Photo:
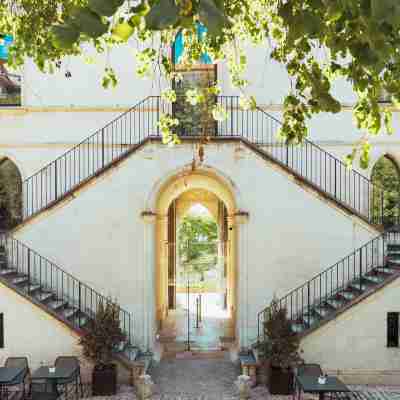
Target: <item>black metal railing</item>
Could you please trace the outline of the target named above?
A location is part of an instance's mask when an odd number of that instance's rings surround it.
[[[48,293],[53,295],[55,300],[67,302],[69,308],[73,308],[76,312],[68,319],[77,329],[82,326],[84,317],[94,318],[100,303],[106,304],[110,300],[56,265],[21,242],[14,238],[3,233],[0,237],[0,247],[4,250],[8,268],[12,268],[17,272],[18,276],[24,276],[28,279],[27,284],[20,288],[25,291],[29,295],[34,286],[39,286],[40,293]],[[133,337],[134,333],[133,326],[133,315],[119,307],[120,326],[126,336],[126,343],[133,344]]]
[[[372,223],[380,225],[387,216],[384,211],[384,191],[372,184],[370,180],[353,169],[349,169],[342,161],[310,141],[306,139],[302,145],[287,145],[284,141],[279,139],[277,134],[281,125],[280,120],[260,109],[252,110],[242,110],[239,105],[239,98],[235,96],[220,96],[215,100],[226,110],[227,118],[217,123],[216,129],[212,129],[211,135],[219,137],[236,137],[241,138],[255,145],[282,166],[295,173],[315,188],[325,193],[337,202],[345,206]],[[160,138],[160,130],[158,124],[161,114],[172,114],[174,106],[156,95],[145,99],[81,142],[28,178],[23,183],[24,219],[34,215],[58,200],[120,158],[148,138]],[[183,137],[196,137],[203,133],[201,125],[197,132],[193,128],[188,132],[182,132],[178,130]]]
[[[335,295],[344,290],[351,284],[360,289],[360,293],[362,292],[363,278],[377,267],[382,267],[386,266],[387,254],[387,244],[394,243],[400,244],[400,232],[385,232],[367,243],[333,265],[315,276],[300,286],[290,292],[282,298],[278,300],[278,307],[286,309],[288,319],[294,323],[308,321],[315,309],[321,307],[326,303],[328,299],[332,299]],[[258,313],[258,340],[262,341],[264,337],[264,324],[268,317],[270,308],[267,307]]]
[[[314,187],[327,194],[337,202],[347,207],[374,224],[381,224],[384,216],[384,193],[382,189],[374,185],[369,179],[353,169],[349,169],[345,163],[333,155],[307,139],[301,144],[286,144],[284,140],[279,138],[277,134],[281,126],[281,122],[272,115],[259,108],[253,111],[240,109],[238,97],[230,97],[225,96],[217,98],[220,104],[226,109],[228,116],[226,120],[218,124],[218,135],[241,137],[256,145],[281,165],[294,172]]]

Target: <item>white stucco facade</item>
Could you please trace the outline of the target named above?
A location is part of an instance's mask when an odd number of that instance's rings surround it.
[[[396,280],[383,289],[377,292],[309,335],[304,338],[301,343],[304,358],[309,362],[319,362],[323,369],[340,376],[350,382],[376,384],[397,384],[400,371],[400,353],[398,348],[387,347],[387,312],[399,312],[400,308],[398,304],[398,294],[400,286],[400,278]]]
[[[0,364],[3,365],[7,357],[23,356],[27,356],[29,364],[32,370],[37,369],[42,362],[45,365],[54,365],[55,357],[65,355],[73,355],[81,357],[81,350],[78,344],[79,336],[73,331],[69,329],[63,324],[47,314],[47,313],[21,296],[0,283],[0,310],[3,314],[4,324],[4,348],[0,348]]]
[[[80,280],[104,294],[118,299],[122,307],[134,314],[139,344],[149,343],[142,322],[147,310],[143,298],[154,285],[154,278],[143,265],[155,250],[155,245],[149,248],[146,224],[141,217],[141,213],[152,209],[147,200],[153,192],[153,188],[166,176],[180,173],[189,166],[193,155],[193,147],[188,143],[172,149],[159,144],[149,144],[119,165],[56,207],[41,215],[16,232],[15,237],[49,258]],[[250,150],[241,149],[239,160],[236,153],[237,144],[207,144],[204,168],[225,177],[235,189],[237,210],[249,212],[248,222],[241,229],[236,245],[238,249],[238,279],[240,283],[238,307],[245,307],[246,340],[242,344],[249,345],[256,337],[256,313],[267,305],[275,294],[279,297],[377,235],[377,232],[293,182],[286,173],[273,167]],[[155,295],[150,298],[154,303]]]
[[[160,215],[157,205],[158,196],[169,179],[190,173],[190,166],[197,149],[192,143],[186,143],[170,148],[155,142],[146,144],[127,158],[51,208],[16,230],[15,237],[97,291],[118,301],[122,307],[133,314],[136,345],[152,350],[157,330],[157,249],[157,222],[166,215]],[[229,220],[234,233],[235,280],[236,340],[239,347],[248,347],[257,337],[257,313],[267,306],[274,295],[281,297],[345,256],[377,235],[378,231],[357,217],[350,215],[277,166],[236,141],[214,142],[205,145],[205,161],[197,167],[197,172],[214,176],[224,183],[232,198]],[[100,86],[101,75],[107,60],[99,55],[95,64],[86,64],[80,59],[72,58],[63,62],[62,68],[53,75],[43,75],[29,60],[24,67],[23,106],[18,109],[0,109],[0,158],[7,157],[16,164],[24,180],[118,116],[122,112],[148,96],[157,96],[166,84],[155,80],[140,80],[134,76],[135,62],[129,46],[121,46],[109,56],[120,80],[116,89],[105,90]],[[385,330],[384,323],[385,313],[395,302],[396,282],[336,320],[331,322],[305,339],[303,345],[308,361],[320,362],[329,370],[361,370],[365,362],[375,357],[375,370],[399,370],[396,355],[387,349],[379,356],[367,349],[366,342],[376,347],[376,354],[381,351]],[[76,337],[60,330],[53,319],[46,318],[42,311],[33,313],[30,305],[9,290],[0,286],[0,312],[6,309],[6,348],[0,351],[0,357],[22,352],[30,355],[33,366],[52,359],[53,354],[76,354]],[[283,67],[269,61],[262,50],[249,49],[249,76],[252,83],[249,89],[263,109],[279,119],[282,111],[282,101],[291,84]],[[351,152],[353,144],[362,137],[362,133],[356,129],[350,108],[345,107],[340,114],[316,116],[309,124],[311,139],[323,148],[340,158]],[[395,135],[382,135],[372,140],[371,167],[362,173],[369,178],[373,164],[386,153],[400,161],[400,113],[394,112]],[[19,322],[9,317],[14,311],[25,315],[35,335],[44,330],[59,338],[44,350],[18,346],[24,338],[24,331],[15,336]],[[355,98],[348,84],[338,81],[333,89],[343,103],[348,106],[354,104]],[[224,95],[237,95],[230,86],[228,74],[224,65],[218,65],[218,78]],[[357,358],[345,353],[349,347],[354,348]],[[67,68],[73,76],[68,80],[64,75]],[[49,338],[44,334],[43,343]]]

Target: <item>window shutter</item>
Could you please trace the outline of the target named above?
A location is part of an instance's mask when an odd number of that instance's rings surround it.
[[[387,347],[399,347],[399,312],[389,312],[387,315]]]
[[[4,320],[3,313],[0,313],[0,348],[4,348]]]

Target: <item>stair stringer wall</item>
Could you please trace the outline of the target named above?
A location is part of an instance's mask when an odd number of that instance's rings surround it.
[[[257,312],[269,303],[274,294],[280,297],[377,235],[376,231],[358,218],[351,216],[289,176],[286,172],[243,145],[228,141],[223,143],[211,143],[205,147],[205,162],[198,170],[214,171],[229,180],[235,191],[237,211],[248,212],[249,218],[246,224],[232,224],[238,235],[237,247],[238,323],[242,325],[243,344],[251,344],[257,336]],[[148,245],[150,228],[141,216],[143,211],[149,211],[147,200],[158,184],[174,173],[188,173],[195,151],[193,144],[185,143],[171,149],[157,142],[146,144],[120,163],[85,186],[68,198],[21,227],[15,233],[15,237],[101,293],[115,298],[125,310],[134,314],[137,344],[146,347],[146,327],[143,323],[154,304],[155,271],[146,267],[147,251],[155,251],[156,246]]]
[[[23,356],[27,356],[31,370],[36,370],[42,361],[47,365],[52,364],[57,356],[66,355],[73,355],[82,359],[80,347],[78,345],[79,335],[64,324],[48,314],[43,310],[0,282],[0,311],[4,316],[4,348],[0,348],[0,364],[2,365],[7,357]]]
[[[301,354],[307,363],[315,362],[321,365],[323,370],[330,374],[337,375],[346,382],[356,384],[398,384],[398,377],[400,373],[400,363],[399,348],[387,348],[387,312],[400,312],[399,294],[400,288],[400,279],[399,277],[354,305],[336,317],[304,336],[301,341],[301,349],[305,352]]]

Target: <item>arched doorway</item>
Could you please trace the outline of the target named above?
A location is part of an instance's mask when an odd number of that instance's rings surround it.
[[[158,199],[157,229],[156,309],[159,332],[162,341],[173,342],[178,350],[215,350],[223,347],[226,342],[232,342],[235,337],[236,302],[235,237],[234,230],[230,229],[230,220],[235,211],[233,196],[227,187],[219,180],[206,174],[192,173],[185,177],[177,177],[164,186]]]
[[[0,231],[6,231],[12,229],[22,221],[22,180],[21,175],[16,165],[8,158],[2,158],[0,161]]]
[[[400,209],[400,172],[398,166],[390,156],[384,155],[376,162],[372,170],[371,179],[374,185],[373,208],[372,212],[375,220],[382,223],[387,228],[395,225],[399,225]]]

